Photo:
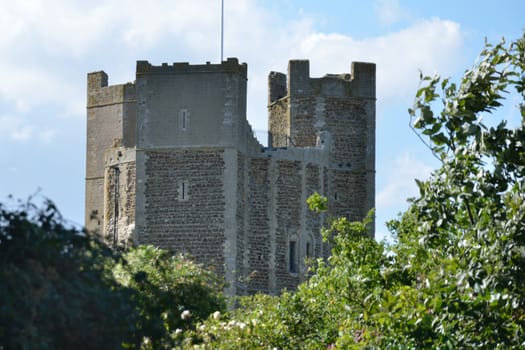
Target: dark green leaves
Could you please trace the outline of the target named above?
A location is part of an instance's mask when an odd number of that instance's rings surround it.
[[[129,301],[131,291],[119,287],[108,275],[105,269],[120,257],[103,245],[85,234],[66,225],[54,205],[46,200],[41,209],[30,202],[10,210],[0,204],[0,344],[7,349],[31,348],[46,349],[88,349],[119,348],[122,343],[138,343],[140,339],[132,328],[138,317]]]
[[[524,69],[522,39],[506,47],[503,42],[495,46],[487,45],[475,66],[466,72],[457,88],[449,79],[423,78],[410,118],[416,118],[412,125],[443,163],[427,181],[419,181],[420,197],[412,200],[412,206],[399,221],[390,224],[400,240],[395,248],[397,261],[408,269],[420,296],[431,310],[433,320],[428,334],[431,347],[447,347],[449,343],[461,348],[519,348],[524,335],[524,286],[525,274],[522,253],[525,249],[525,207],[522,199],[525,176],[525,153],[523,147],[525,123],[510,129],[504,119],[497,119],[496,111],[502,104],[509,91],[518,91],[523,99]],[[416,312],[402,310],[391,316],[408,321]],[[444,106],[431,120],[429,110],[435,108],[439,96]],[[436,97],[438,81],[442,92]],[[413,338],[416,343],[423,339]]]
[[[55,207],[49,200],[40,208],[31,203],[23,204],[14,209],[9,209],[0,203],[0,348],[11,349],[139,349],[172,349],[179,341],[171,335],[178,329],[191,329],[197,321],[205,318],[212,312],[225,310],[225,302],[220,281],[214,274],[189,261],[161,250],[148,246],[131,249],[123,255],[109,248],[86,233],[67,226]],[[181,320],[181,312],[190,311],[193,316],[186,320]]]

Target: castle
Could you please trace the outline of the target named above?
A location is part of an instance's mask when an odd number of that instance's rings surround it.
[[[375,64],[352,62],[351,73],[311,78],[307,59],[289,61],[288,74],[273,72],[269,74],[268,106],[269,122],[268,147],[263,147],[256,139],[246,117],[247,66],[232,57],[218,64],[191,65],[187,63],[152,65],[146,61],[137,61],[135,83],[108,86],[108,75],[102,71],[87,74],[87,139],[85,227],[99,233],[112,244],[150,244],[191,255],[198,261],[214,268],[228,282],[227,293],[233,296],[257,292],[277,293],[284,288],[292,289],[306,277],[305,257],[327,257],[330,248],[321,240],[319,232],[327,217],[345,216],[352,220],[361,220],[374,205],[375,182]],[[306,198],[316,191],[329,198],[327,213],[319,215],[308,211]]]

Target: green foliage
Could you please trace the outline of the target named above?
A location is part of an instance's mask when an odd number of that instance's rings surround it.
[[[170,349],[177,344],[177,334],[184,330],[192,329],[195,323],[217,310],[225,311],[225,300],[221,293],[222,286],[214,274],[183,258],[149,246],[134,248],[124,253],[112,250],[86,233],[67,226],[55,207],[49,200],[40,209],[32,203],[23,204],[14,210],[0,204],[0,348],[11,349],[166,349]]]
[[[319,259],[313,268],[312,276],[308,281],[300,285],[295,292],[283,292],[279,297],[260,295],[242,298],[239,308],[221,317],[212,317],[197,328],[196,332],[191,333],[185,345],[189,348],[202,342],[203,348],[224,349],[254,348],[301,349],[320,349],[335,345],[342,334],[347,335],[346,327],[351,327],[351,338],[362,336],[360,323],[367,317],[368,310],[363,300],[374,293],[377,288],[383,288],[387,282],[380,273],[380,267],[392,260],[384,255],[383,246],[368,235],[369,230],[367,226],[372,220],[372,212],[363,223],[352,223],[343,218],[334,220],[330,226],[323,230],[323,236],[333,244],[332,256],[326,261]],[[315,197],[311,197],[311,201],[316,201]]]
[[[476,65],[466,72],[459,86],[437,77],[423,77],[425,85],[418,90],[414,109],[409,112],[415,118],[414,127],[429,137],[431,149],[443,164],[427,181],[419,182],[420,196],[412,201],[412,206],[400,219],[389,224],[400,239],[395,249],[399,269],[403,268],[411,281],[405,294],[415,294],[417,302],[412,309],[404,308],[394,316],[404,325],[413,320],[424,326],[424,335],[417,333],[409,337],[417,344],[446,347],[523,348],[525,314],[524,299],[525,204],[523,194],[525,170],[525,152],[522,143],[525,138],[525,116],[523,103],[519,106],[523,121],[515,128],[508,128],[505,120],[489,120],[490,126],[484,122],[502,103],[509,90],[513,89],[524,100],[524,37],[507,47],[503,42],[495,46],[487,45]],[[439,97],[444,107],[439,114],[433,113],[432,106]],[[397,323],[392,316],[387,326],[392,327]]]
[[[226,310],[226,302],[222,292],[223,287],[219,278],[211,272],[207,271],[191,261],[152,246],[139,246],[125,253],[124,260],[113,268],[113,274],[116,280],[125,287],[130,288],[136,292],[132,299],[141,317],[137,325],[138,331],[145,336],[144,348],[155,349],[170,348],[178,343],[177,336],[178,332],[193,329],[195,323],[208,317],[212,312]]]
[[[327,206],[328,202],[327,198],[322,196],[319,193],[315,192],[307,199],[307,204],[310,210],[317,213],[323,212],[327,210]]]
[[[119,288],[106,271],[106,265],[119,257],[109,249],[76,229],[67,227],[53,204],[47,201],[41,210],[29,202],[11,210],[0,203],[0,347],[11,349],[117,349],[124,341],[137,344],[139,339],[133,330],[137,315],[128,300],[130,291]]]

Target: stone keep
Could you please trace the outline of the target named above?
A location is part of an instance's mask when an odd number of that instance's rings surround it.
[[[277,293],[284,288],[292,289],[306,277],[305,257],[327,257],[330,249],[321,239],[319,232],[327,217],[345,216],[352,220],[361,220],[374,205],[375,179],[375,64],[352,62],[351,73],[327,75],[321,78],[310,78],[308,60],[289,61],[288,74],[273,72],[269,74],[268,108],[269,120],[269,147],[263,147],[256,139],[246,117],[247,66],[233,57],[218,64],[191,65],[187,63],[152,65],[145,61],[137,61],[135,83],[108,86],[108,76],[102,71],[88,74],[87,107],[86,213],[85,224],[87,229],[100,235],[112,244],[150,244],[190,255],[226,278],[228,294],[239,295],[257,292]],[[310,212],[306,205],[306,198],[316,191],[329,198],[328,213],[320,215]]]

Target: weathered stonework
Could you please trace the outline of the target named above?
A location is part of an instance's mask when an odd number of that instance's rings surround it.
[[[103,71],[88,74],[88,97],[86,183],[86,226],[114,244],[152,244],[189,255],[224,276],[228,285],[226,293],[239,295],[257,292],[277,293],[284,288],[292,289],[306,278],[305,258],[327,257],[330,249],[321,239],[319,232],[327,217],[343,215],[353,220],[362,219],[374,205],[375,149],[375,64],[353,63],[351,74],[330,75],[320,78],[310,78],[308,60],[289,61],[288,75],[271,71],[269,78],[268,102],[269,124],[269,147],[263,147],[255,138],[246,117],[246,92],[247,66],[231,58],[219,64],[191,65],[184,63],[154,66],[144,61],[137,62],[136,82],[122,85],[108,86],[108,77]],[[321,215],[309,212],[305,199],[315,191],[329,197],[329,211]]]

